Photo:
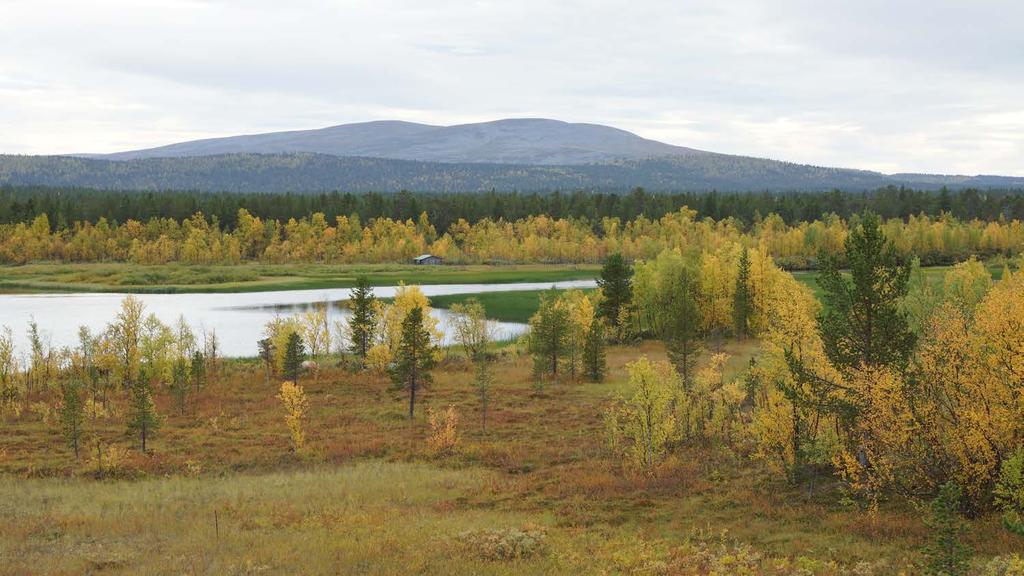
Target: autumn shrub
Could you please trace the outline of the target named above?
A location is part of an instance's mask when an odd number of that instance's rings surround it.
[[[743,576],[761,574],[762,556],[748,545],[726,541],[724,538],[716,542],[689,542],[671,551],[669,564],[671,573],[696,574],[705,574],[709,576]]]
[[[85,466],[99,477],[130,477],[136,475],[130,464],[131,452],[127,446],[116,444],[108,444],[96,439],[88,443],[88,457],[85,462]]]
[[[84,400],[84,405],[83,410],[87,418],[91,420],[103,420],[119,418],[121,415],[116,406],[112,404],[107,404],[95,400],[94,398],[89,397]]]
[[[627,542],[618,542],[611,558],[616,569],[615,573],[703,576],[875,576],[878,567],[868,562],[860,562],[850,565],[833,560],[822,560],[805,556],[785,557],[774,557],[763,554],[749,544],[733,540],[724,533],[712,537],[698,532],[697,537],[687,539],[680,545],[667,547],[660,543],[639,539]]]
[[[391,364],[392,356],[390,349],[386,345],[379,344],[372,347],[367,351],[366,362],[366,367],[372,371],[379,375],[383,375],[387,374]]]
[[[634,574],[653,574],[657,575],[670,574],[669,556],[660,544],[643,539],[635,539],[631,541],[614,543],[616,547],[609,557],[615,569],[615,573]]]
[[[677,421],[673,411],[679,379],[671,365],[665,362],[653,363],[645,356],[627,366],[629,371],[629,383],[633,391],[632,396],[622,399],[605,413],[605,423],[608,445],[612,452],[622,458],[627,467],[650,474],[664,459],[672,442],[676,440],[678,432]]]
[[[285,410],[285,423],[289,432],[294,452],[301,452],[305,443],[304,423],[308,410],[308,402],[303,387],[290,381],[286,381],[282,383],[278,397]]]
[[[458,424],[459,418],[454,406],[450,406],[441,411],[428,410],[430,430],[427,440],[428,451],[432,454],[446,454],[454,452],[458,445]]]
[[[994,491],[995,502],[1003,512],[1003,522],[1007,529],[1019,535],[1024,536],[1024,448],[1019,448],[1012,457],[1004,461],[1001,467],[1000,476]]]
[[[985,564],[981,572],[981,576],[1024,576],[1024,558],[1016,554],[1011,555],[995,557]]]
[[[459,534],[457,539],[467,553],[491,561],[508,561],[525,559],[545,554],[547,550],[546,543],[546,534],[543,529],[535,528],[520,529],[519,528],[501,529],[466,531]]]
[[[183,473],[187,476],[192,478],[196,478],[200,476],[202,472],[202,464],[196,460],[192,459],[187,459],[183,464]]]
[[[29,411],[34,417],[45,425],[51,424],[53,420],[53,411],[51,407],[48,403],[40,401],[41,402],[34,402],[29,405]]]
[[[16,400],[5,400],[0,402],[0,419],[6,418],[10,417],[16,419],[20,417],[23,411],[22,404]]]

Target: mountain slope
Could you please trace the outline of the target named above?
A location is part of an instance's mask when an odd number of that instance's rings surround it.
[[[421,162],[373,158],[356,158],[304,153],[270,155],[242,154],[115,161],[74,157],[0,156],[0,184],[136,190],[195,190],[245,192],[400,191],[515,191],[578,190],[625,191],[638,185],[653,191],[676,191],[825,190],[829,189],[868,190],[891,184],[933,189],[945,184],[954,187],[1024,187],[1024,178],[962,177],[923,176],[904,179],[868,171],[825,168],[753,158],[708,153],[647,160],[629,160],[588,165],[534,166],[502,164]]]
[[[0,184],[149,190],[170,189],[252,192],[388,191],[577,190],[621,191],[640,186],[653,191],[681,191],[820,190],[832,188],[863,190],[894,184],[921,188],[956,187],[1024,187],[1024,178],[914,174],[887,175],[871,171],[822,167],[702,151],[652,141],[613,127],[538,119],[510,119],[474,124],[439,126],[397,121],[380,121],[341,125],[317,130],[303,130],[190,141],[156,148],[103,155],[53,156],[0,156]]]
[[[117,160],[252,153],[269,154],[308,152],[338,156],[382,158],[428,162],[521,164],[528,165],[574,165],[620,160],[696,154],[701,152],[642,138],[630,132],[602,125],[573,123],[544,119],[506,119],[490,122],[449,126],[436,126],[396,121],[381,121],[341,125],[327,128],[229,137],[191,141],[155,148],[102,155],[83,155],[88,157]]]

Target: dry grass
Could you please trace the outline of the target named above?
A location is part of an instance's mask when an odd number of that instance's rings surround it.
[[[381,377],[334,368],[322,372],[319,382],[303,381],[310,404],[306,455],[292,455],[275,382],[266,383],[256,364],[228,363],[219,382],[202,391],[185,416],[177,414],[168,395],[157,395],[159,409],[167,418],[150,455],[129,453],[113,480],[95,481],[92,462],[75,462],[53,423],[46,425],[27,416],[3,423],[0,461],[0,573],[284,573],[628,573],[663,573],[677,561],[688,567],[692,554],[734,554],[734,542],[749,544],[761,555],[759,567],[778,566],[805,556],[813,574],[838,573],[831,560],[846,565],[868,560],[879,574],[895,573],[914,562],[926,536],[913,508],[891,502],[874,515],[843,505],[836,486],[822,479],[814,489],[790,487],[741,453],[715,448],[682,450],[653,478],[625,475],[604,451],[603,409],[626,386],[625,364],[642,354],[664,359],[660,344],[647,342],[637,347],[615,347],[609,351],[609,377],[605,383],[558,382],[537,392],[530,382],[530,360],[508,349],[497,368],[486,437],[481,432],[471,370],[457,359],[441,364],[412,421],[405,419],[405,397]],[[458,542],[461,532],[486,529],[513,534],[538,526],[546,532],[545,554],[509,562],[488,561]],[[451,404],[459,414],[459,444],[453,455],[432,456],[427,449],[427,409],[443,410]],[[990,517],[973,522],[972,543],[983,556],[1010,552],[1020,545]],[[759,344],[727,342],[727,378],[740,373]],[[89,434],[111,445],[130,446],[120,421],[89,423]],[[212,520],[216,510],[222,523],[219,540]]]

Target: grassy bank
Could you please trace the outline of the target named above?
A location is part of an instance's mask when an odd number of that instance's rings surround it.
[[[472,295],[448,295],[431,297],[431,305],[437,308],[449,308],[452,304],[464,302],[470,298],[477,298],[483,305],[489,318],[502,321],[517,322],[527,322],[539,307],[539,298],[543,290],[485,293]],[[819,299],[824,295],[817,281],[819,271],[797,271],[791,273],[796,279],[810,288]],[[936,288],[941,289],[944,276],[951,267],[930,267],[924,269],[927,278]],[[994,280],[1001,279],[1003,267],[999,266],[988,266]],[[586,292],[592,293],[593,289]]]
[[[791,273],[797,280],[806,285],[813,291],[815,296],[820,299],[824,293],[817,281],[819,271],[795,271]],[[924,268],[923,269],[927,279],[935,288],[941,289],[945,274],[952,268],[948,266],[935,266]],[[1002,277],[1004,269],[1002,265],[988,265],[988,270],[992,275],[993,281],[998,281]]]
[[[423,284],[542,282],[595,278],[599,271],[599,266],[587,265],[431,266],[393,265],[258,264],[252,263],[220,266],[195,266],[176,264],[144,266],[120,263],[96,264],[71,264],[42,263],[22,266],[0,266],[0,292],[160,292],[236,292],[335,288],[352,287],[359,276],[366,276],[373,285],[395,285],[401,282]]]
[[[436,308],[450,308],[453,304],[462,303],[472,298],[477,299],[484,307],[487,317],[494,320],[510,322],[528,322],[531,316],[538,310],[540,298],[545,291],[541,290],[523,291],[495,292],[475,294],[465,294],[434,296],[430,298],[431,305]],[[595,290],[584,290],[584,292],[591,294]]]

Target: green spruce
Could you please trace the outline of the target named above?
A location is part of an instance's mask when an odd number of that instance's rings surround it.
[[[560,361],[568,349],[569,329],[569,315],[567,310],[560,302],[560,296],[557,290],[553,287],[546,293],[541,295],[539,308],[530,321],[529,349],[534,359],[534,374],[539,377],[546,373],[557,377]]]
[[[961,497],[961,490],[954,481],[950,481],[941,487],[938,494],[928,505],[925,523],[931,534],[931,541],[924,550],[927,561],[925,568],[928,576],[963,576],[967,574],[970,552],[967,546],[963,544],[961,539],[964,532],[964,526],[959,516],[959,508]]]
[[[375,298],[371,287],[366,277],[359,277],[351,293],[350,305],[352,314],[348,321],[350,343],[350,350],[364,361],[368,350],[372,345],[376,321],[374,304]]]
[[[605,261],[598,282],[602,295],[598,310],[599,316],[605,319],[612,328],[619,328],[622,312],[630,304],[632,297],[631,279],[633,272],[632,268],[621,254],[617,253],[609,256]]]
[[[400,342],[391,372],[391,378],[396,387],[409,390],[409,405],[408,418],[413,419],[417,392],[433,380],[429,371],[436,365],[435,354],[436,350],[429,331],[424,324],[423,308],[417,307],[409,311],[402,322]]]
[[[702,347],[700,339],[700,328],[701,318],[698,304],[699,298],[699,281],[695,272],[688,266],[682,269],[674,285],[661,295],[661,311],[663,315],[660,323],[660,337],[665,344],[667,353],[683,381],[684,387],[688,388],[692,385],[696,362]]]
[[[868,212],[863,216],[860,226],[851,232],[845,243],[845,258],[849,271],[849,279],[841,269],[841,262],[833,255],[824,258],[824,267],[818,277],[818,282],[824,292],[824,308],[818,320],[819,327],[828,359],[841,370],[858,370],[865,366],[879,367],[886,366],[905,368],[917,340],[909,327],[906,315],[899,305],[907,293],[910,268],[909,263],[898,255],[892,243],[885,238],[878,215]]]
[[[749,334],[749,324],[753,306],[753,295],[750,277],[750,265],[749,250],[744,246],[738,264],[736,285],[733,303],[734,334],[738,338],[746,338]]]
[[[302,364],[306,358],[305,345],[300,335],[293,332],[288,337],[286,343],[285,354],[282,367],[282,374],[285,379],[295,382],[298,381],[302,371]]]
[[[603,382],[607,369],[606,357],[605,330],[604,325],[598,319],[594,319],[586,335],[583,354],[584,371],[588,379],[593,382]]]

